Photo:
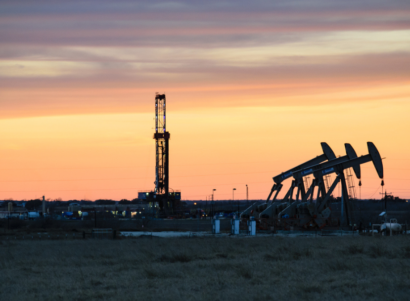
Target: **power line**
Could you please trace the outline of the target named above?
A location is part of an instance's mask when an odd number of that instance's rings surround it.
[[[74,181],[72,182],[79,181],[97,181],[102,180],[100,181],[113,180],[129,180],[146,179],[147,177],[146,175],[145,177],[121,178],[114,178],[94,179],[76,179],[56,180],[18,180],[0,181],[0,183],[13,182],[65,182]],[[233,175],[252,174],[267,173],[271,173],[271,171],[266,171],[268,172],[259,172],[241,173],[221,174],[196,175],[173,176],[171,177],[175,178],[194,177],[218,176],[225,175]]]
[[[381,186],[379,186],[369,198],[373,197],[373,195],[379,191],[380,187]]]
[[[29,191],[0,191],[1,192],[18,192],[22,193],[27,192],[36,192],[59,191],[83,191],[102,190],[142,190],[138,188],[125,188],[123,189],[94,189],[74,190],[49,190]],[[237,182],[235,183],[222,184],[212,185],[196,185],[184,186],[180,186],[181,188],[188,187],[207,187],[207,186],[211,187],[216,187],[234,185],[244,185],[246,184],[241,184]],[[246,182],[249,184],[261,184],[266,182]]]
[[[52,167],[48,168],[44,167],[36,168],[24,168],[18,169],[14,168],[4,169],[0,169],[0,171],[13,171],[36,170],[76,170],[91,169],[89,170],[96,169],[129,169],[150,168],[154,169],[156,167],[153,165],[146,165],[142,166],[117,166],[95,167],[97,166],[91,167]],[[172,164],[171,167],[192,166],[202,166],[207,165],[205,166],[214,165],[244,165],[249,164],[262,163],[266,164],[267,162],[265,161],[244,162],[240,162],[222,163],[218,163],[190,164],[186,164],[178,165]],[[288,160],[278,160],[271,161],[267,164],[278,162],[289,161],[295,161],[288,158]]]
[[[68,192],[75,191],[97,191],[104,190],[102,191],[109,190],[140,190],[136,188],[121,188],[119,189],[92,189],[74,190],[50,190],[32,191],[0,191],[1,192],[15,192],[19,193],[36,192],[65,192],[70,191]]]

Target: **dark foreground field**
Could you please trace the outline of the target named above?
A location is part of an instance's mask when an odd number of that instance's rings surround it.
[[[380,237],[260,238],[202,238],[156,239],[90,240],[0,241],[0,300],[216,300],[410,300],[410,236]]]

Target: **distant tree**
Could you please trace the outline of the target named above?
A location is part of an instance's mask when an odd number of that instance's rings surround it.
[[[100,205],[112,205],[116,203],[114,200],[103,199],[99,199],[95,201],[95,204]]]
[[[132,202],[126,199],[123,199],[119,201],[119,204],[129,204]]]
[[[11,203],[13,208],[16,207],[17,207],[17,203],[13,201],[6,201],[5,204],[7,208],[8,206],[8,204]]]
[[[133,199],[129,202],[132,204],[141,204],[146,202],[149,200],[144,200],[136,198]]]
[[[84,200],[81,200],[81,204],[93,204],[94,202],[90,200],[86,199],[82,199]]]
[[[394,197],[394,201],[397,202],[405,202],[408,200],[402,199],[399,197]]]
[[[41,207],[42,203],[42,200],[38,199],[34,199],[36,200],[31,200],[27,201],[25,206],[27,209],[28,210],[35,210]]]

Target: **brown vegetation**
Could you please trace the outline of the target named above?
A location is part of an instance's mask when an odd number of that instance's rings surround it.
[[[408,300],[410,295],[410,236],[390,237],[347,237],[291,238],[270,237],[260,238],[174,238],[170,239],[148,238],[113,240],[50,240],[0,241],[0,300],[213,300]]]

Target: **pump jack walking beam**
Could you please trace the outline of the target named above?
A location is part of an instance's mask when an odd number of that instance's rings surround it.
[[[323,154],[312,159],[274,177],[273,179],[275,183],[273,186],[265,204],[261,205],[256,208],[256,206],[250,208],[255,209],[259,212],[259,217],[270,217],[276,206],[275,202],[280,191],[283,186],[281,183],[284,180],[291,177],[295,171],[311,166],[313,166],[327,160],[331,161],[337,158],[334,153],[327,143],[322,142],[321,145]],[[305,196],[305,187],[303,181],[297,181],[293,180],[291,186],[283,200],[285,202],[293,202],[293,197],[294,189],[297,188],[296,199],[303,199]],[[271,196],[274,191],[276,191],[275,195],[272,200],[270,204],[269,203]]]
[[[336,158],[327,162],[322,163],[299,170],[293,173],[293,177],[294,177],[296,181],[301,179],[305,176],[312,174],[319,170],[324,170],[329,169],[330,173],[333,171],[331,169],[340,164],[342,164],[349,161],[349,160],[356,159],[357,157],[356,153],[350,144],[346,143],[345,146],[346,151],[347,155],[342,157]],[[354,171],[357,177],[360,178],[360,166],[355,166]],[[323,175],[327,174],[328,173],[323,173]]]
[[[351,159],[357,158],[356,153],[353,148],[350,144],[346,143],[345,146],[346,152],[346,156],[335,158],[326,162],[313,165],[307,167],[296,171],[292,174],[296,181],[297,185],[303,185],[303,177],[308,175],[319,169],[328,168],[340,163],[346,162]],[[317,178],[316,181],[317,185],[315,185],[320,187],[318,194],[321,192],[324,193],[325,189],[324,185],[323,178]],[[354,170],[357,177],[360,178],[360,166],[354,168]],[[309,196],[302,196],[302,201],[307,199],[310,195],[312,199],[314,191],[311,191]]]
[[[317,194],[317,199],[321,193],[322,196],[326,194],[326,190],[323,179],[322,177],[316,177],[313,181],[311,187],[306,194],[303,181],[304,176],[314,173],[315,170],[330,167],[336,164],[345,162],[349,160],[357,157],[356,153],[351,145],[346,143],[345,146],[347,155],[339,158],[334,157],[323,163],[319,162],[316,164],[310,164],[313,160],[309,161],[304,164],[298,166],[299,169],[294,168],[290,173],[289,171],[287,175],[294,177],[294,180],[285,197],[282,201],[288,203],[287,207],[292,206],[293,201],[293,192],[295,187],[298,187],[298,190],[295,201],[299,201],[299,193],[302,203],[310,199],[310,202],[312,202],[314,195],[314,190],[317,185],[319,188]],[[274,211],[276,207],[274,203],[275,198],[274,198],[271,205],[266,207],[259,215],[259,217],[269,218],[275,215]],[[355,169],[356,175],[360,175],[360,167]]]
[[[295,171],[302,169],[309,166],[315,165],[324,161],[328,160],[332,160],[336,158],[334,153],[327,143],[323,142],[321,144],[323,154],[305,162],[293,168],[274,177],[273,178],[274,183],[269,194],[265,204],[258,206],[262,208],[260,208],[259,212],[264,210],[267,206],[274,192],[275,192],[274,196],[272,200],[272,204],[276,199],[283,186],[282,182],[288,178],[290,178]],[[241,217],[250,215],[254,210],[258,209],[257,203],[251,204],[251,206],[241,213]],[[302,199],[305,194],[305,190],[303,185],[297,185],[298,189],[298,197],[300,193]]]
[[[315,165],[327,160],[329,161],[337,158],[336,157],[332,149],[328,145],[328,144],[322,141],[321,145],[323,152],[323,154],[312,159],[276,176],[273,179],[275,183],[272,188],[266,202],[270,202],[269,201],[272,195],[275,190],[277,191],[272,201],[274,201],[283,186],[281,182],[288,178],[292,176],[295,171],[300,170],[307,167]],[[304,191],[301,193],[304,194]]]

